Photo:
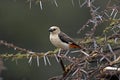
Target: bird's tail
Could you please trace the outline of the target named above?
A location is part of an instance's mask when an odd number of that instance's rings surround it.
[[[84,51],[88,50],[86,48],[80,45],[78,45],[74,43],[72,43],[71,45],[70,43],[70,48],[77,48],[82,50]]]
[[[72,43],[71,45],[70,43],[70,48],[77,48],[82,49],[82,47],[81,46],[74,43]]]

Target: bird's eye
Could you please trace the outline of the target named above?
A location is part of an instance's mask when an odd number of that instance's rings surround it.
[[[53,29],[54,32],[56,29]]]

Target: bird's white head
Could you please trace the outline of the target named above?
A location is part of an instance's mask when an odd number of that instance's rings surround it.
[[[60,32],[60,28],[56,26],[53,26],[49,28],[49,32],[53,34],[59,34]]]

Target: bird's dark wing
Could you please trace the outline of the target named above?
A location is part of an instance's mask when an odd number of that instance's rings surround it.
[[[58,35],[61,41],[67,43],[71,45],[68,47],[73,48],[82,48],[82,47],[76,44],[69,36],[62,32],[61,31]]]
[[[58,35],[61,41],[65,42],[66,43],[75,43],[69,36],[62,32],[61,31]]]

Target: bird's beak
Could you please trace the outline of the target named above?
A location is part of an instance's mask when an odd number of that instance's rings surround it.
[[[53,29],[49,28],[49,32],[53,32]]]

